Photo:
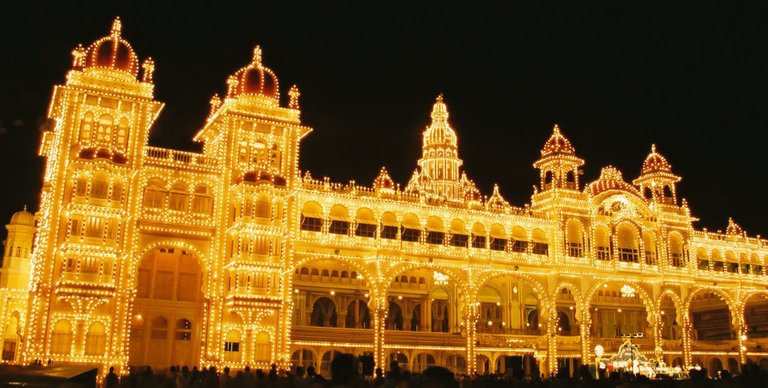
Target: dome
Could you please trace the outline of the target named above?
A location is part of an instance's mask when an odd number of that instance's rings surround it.
[[[603,192],[613,190],[619,190],[631,193],[640,197],[641,196],[636,187],[624,181],[621,171],[612,166],[607,166],[601,169],[600,177],[595,181],[589,184],[584,190],[593,197]]]
[[[560,154],[575,155],[575,148],[571,144],[569,140],[562,135],[559,129],[559,125],[555,125],[551,137],[547,141],[544,146],[541,152],[542,157],[555,154]]]
[[[27,211],[26,207],[25,205],[24,209],[13,214],[11,218],[10,224],[23,225],[35,226],[35,218],[33,214]]]
[[[651,153],[648,155],[643,164],[641,173],[642,175],[650,173],[659,172],[671,172],[671,166],[664,157],[660,154],[656,152],[655,144],[653,144],[651,148]]]
[[[121,37],[121,23],[119,18],[116,18],[113,23],[110,35],[102,38],[91,44],[85,52],[84,68],[106,68],[118,70],[128,73],[135,77],[138,75],[138,58],[128,42]]]
[[[230,90],[230,95],[256,95],[265,96],[277,100],[279,99],[278,79],[272,70],[262,65],[261,58],[261,50],[260,46],[256,46],[251,64],[238,70],[233,76],[235,81],[234,90]]]

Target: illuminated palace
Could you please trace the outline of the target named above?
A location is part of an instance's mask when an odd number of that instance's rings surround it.
[[[552,372],[595,363],[594,347],[600,345],[611,355],[629,334],[648,358],[663,357],[667,364],[736,370],[749,360],[768,367],[768,248],[764,239],[749,237],[731,220],[725,232],[693,229],[691,210],[675,189],[680,179],[657,149],[652,147],[637,178],[628,183],[617,168],[605,166],[595,182],[582,184],[579,171],[584,162],[557,125],[532,166],[541,172],[529,205],[512,207],[496,187],[484,196],[462,169],[457,137],[442,97],[436,98],[423,135],[423,153],[408,184],[399,186],[382,167],[371,186],[316,179],[299,166],[300,141],[313,130],[301,124],[298,87],[292,86],[282,100],[277,75],[263,64],[261,49],[255,48],[251,62],[226,79],[226,96],[212,98],[209,116],[193,139],[203,144],[201,154],[148,146],[149,131],[164,105],[154,98],[153,60],[140,61],[115,20],[111,33],[87,47],[77,46],[65,83],[54,88],[48,114],[52,125],[42,135],[39,151],[46,161],[39,213],[18,212],[9,223],[0,276],[3,361],[21,363],[41,362],[92,364],[127,371],[129,367],[147,365],[161,371],[171,365],[207,365],[260,368],[314,365],[324,375],[336,351],[365,355],[386,370],[393,361],[414,372],[438,364],[459,372],[507,371],[521,375]]]

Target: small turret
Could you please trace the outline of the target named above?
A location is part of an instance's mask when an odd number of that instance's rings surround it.
[[[643,197],[650,201],[668,204],[677,204],[675,184],[682,179],[672,173],[671,167],[666,158],[657,152],[655,144],[652,144],[650,153],[646,158],[643,164],[640,177],[632,182],[639,187]]]
[[[32,213],[28,212],[25,205],[23,210],[16,212],[11,218],[11,222],[5,226],[8,232],[5,242],[0,271],[0,288],[26,289],[28,285],[30,270],[30,259],[32,252],[34,237],[36,229],[35,224],[35,217]]]
[[[540,185],[541,191],[546,191],[552,189],[560,189],[579,190],[579,173],[578,168],[584,164],[584,161],[576,156],[575,149],[567,138],[563,136],[557,124],[553,127],[553,133],[547,141],[541,151],[541,158],[535,162],[533,166],[540,170],[541,183]]]

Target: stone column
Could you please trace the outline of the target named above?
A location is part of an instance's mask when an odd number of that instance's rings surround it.
[[[692,325],[690,321],[687,316],[683,318],[682,331],[682,341],[683,359],[685,367],[690,367],[692,363],[691,346],[692,348],[692,340],[691,336],[692,332]]]
[[[371,298],[369,308],[372,313],[372,323],[374,334],[373,344],[374,348],[374,360],[375,366],[386,370],[386,361],[384,351],[384,344],[385,324],[387,313],[387,305],[386,296],[383,297]]]
[[[466,357],[467,373],[472,375],[476,370],[476,352],[475,350],[477,338],[477,330],[476,326],[479,315],[479,302],[475,302],[474,298],[467,297],[467,313],[464,320],[464,324],[467,344],[466,349]]]

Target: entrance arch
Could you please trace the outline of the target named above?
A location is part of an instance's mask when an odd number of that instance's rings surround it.
[[[695,291],[689,297],[687,305],[687,309],[693,329],[692,332],[694,340],[727,340],[736,338],[736,333],[733,324],[733,317],[731,309],[732,303],[730,296],[722,291],[715,289],[704,288]]]
[[[172,245],[156,245],[144,252],[138,265],[136,289],[136,297],[130,319],[131,332],[129,358],[129,365],[150,365],[153,369],[160,370],[167,368],[171,365],[197,365],[199,361],[203,307],[203,286],[204,274],[198,258],[190,248]]]
[[[768,337],[768,320],[765,319],[768,317],[768,293],[764,292],[758,292],[747,297],[744,304],[744,308],[743,317],[747,330],[746,334],[748,338],[764,338]]]
[[[590,337],[593,343],[598,343],[604,346],[605,350],[609,353],[617,351],[623,336],[640,334],[642,338],[633,339],[633,343],[639,344],[641,351],[654,349],[653,338],[654,333],[649,319],[654,316],[655,308],[650,296],[639,284],[626,282],[603,282],[592,289],[587,296],[589,302],[588,313],[590,317]],[[598,338],[607,340],[598,342]]]

